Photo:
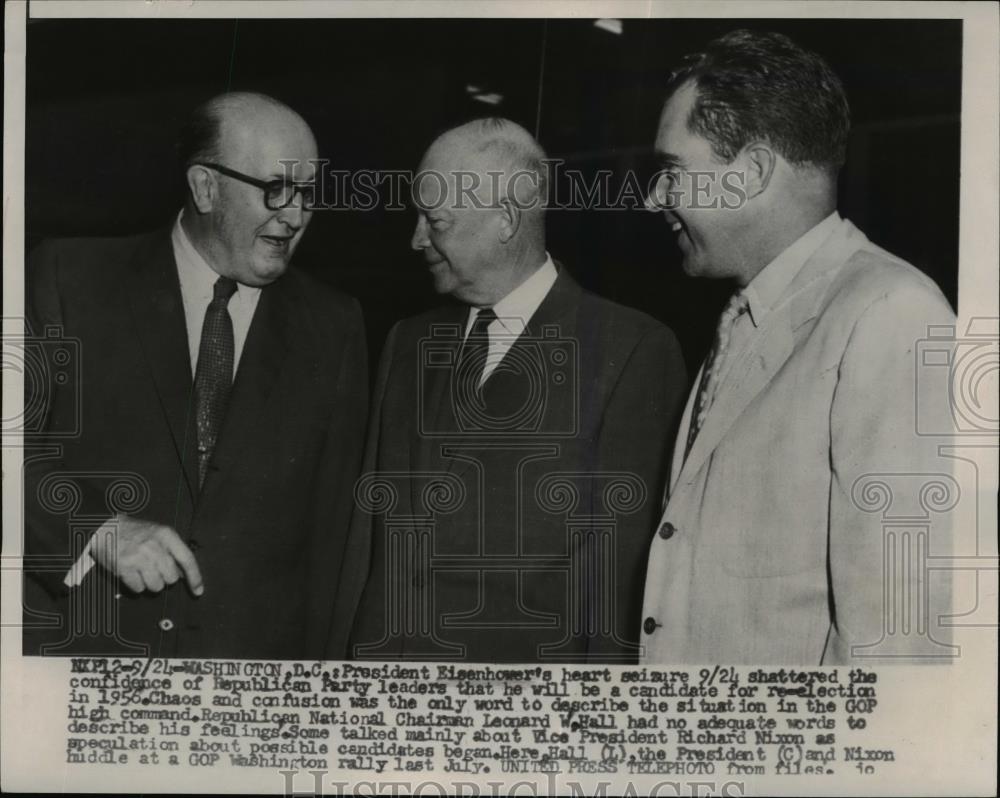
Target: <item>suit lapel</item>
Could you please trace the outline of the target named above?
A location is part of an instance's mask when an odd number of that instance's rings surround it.
[[[169,229],[152,238],[149,245],[137,250],[128,289],[135,329],[146,360],[150,368],[161,408],[166,418],[178,459],[181,463],[187,486],[192,498],[197,495],[196,445],[194,427],[192,423],[192,380],[186,325],[176,264],[173,253]]]
[[[416,379],[413,386],[419,397],[417,410],[411,417],[413,425],[410,450],[410,474],[415,475],[448,471],[447,463],[443,461],[442,448],[450,439],[442,433],[456,429],[454,414],[451,410],[451,382],[453,369],[457,361],[468,311],[464,305],[447,305],[442,307],[422,332],[430,346],[422,349],[419,339],[409,351],[415,365]],[[426,510],[423,492],[426,482],[417,478],[409,479],[411,512],[415,515],[423,514]]]
[[[787,359],[792,350],[793,340],[786,313],[772,311],[756,334],[754,343],[745,349],[737,361],[733,363],[702,428],[698,433],[690,452],[682,468],[681,477],[695,473],[717,445],[725,433],[750,402],[757,396]]]
[[[491,417],[504,418],[511,417],[521,409],[526,396],[524,381],[529,378],[525,368],[518,365],[536,363],[539,357],[546,358],[545,347],[538,342],[550,339],[546,328],[555,328],[556,335],[552,342],[570,335],[565,321],[579,304],[581,289],[564,270],[560,269],[558,278],[535,312],[526,322],[524,331],[513,343],[483,386],[484,400]],[[543,412],[552,398],[550,394],[541,404]],[[542,390],[553,391],[553,385],[544,385]],[[590,351],[589,342],[584,342],[583,351]],[[545,363],[539,363],[542,373],[544,379]]]
[[[456,418],[452,405],[452,377],[461,347],[468,310],[464,305],[449,305],[444,307],[428,325],[426,331],[428,346],[422,350],[418,340],[412,354],[419,377],[415,389],[420,393],[420,404],[414,417],[417,445],[411,448],[411,462],[415,471],[439,471],[443,469],[441,447],[448,439],[458,435]]]
[[[817,316],[827,288],[838,270],[866,239],[848,222],[842,222],[803,266],[757,330],[753,340],[737,356],[728,373],[717,397],[681,469],[677,485],[696,474],[733,424],[756,397],[763,391],[791,354],[802,326]]]
[[[268,417],[265,411],[267,400],[276,384],[282,366],[285,361],[292,335],[289,329],[296,312],[305,312],[300,298],[293,296],[287,279],[283,278],[262,289],[240,360],[218,442],[202,489],[203,493],[222,481],[235,463],[242,457],[245,448],[252,444],[258,430]]]
[[[530,331],[530,335],[539,335],[543,326],[562,322],[567,314],[579,307],[582,291],[579,285],[559,262],[555,261],[558,272],[557,278],[548,293],[535,312],[527,322],[526,331]],[[566,335],[566,330],[560,330],[560,335]]]
[[[504,369],[504,364],[528,363],[536,359],[539,355],[537,341],[544,336],[544,328],[554,325],[558,327],[558,338],[566,337],[569,333],[564,321],[579,304],[581,288],[560,265],[557,279],[535,312],[527,321],[524,331],[513,343],[493,372],[483,385],[483,394],[488,414],[492,417],[508,417],[521,407],[512,408],[505,405],[512,398],[519,403],[524,393],[511,383],[525,379],[524,369],[509,372]],[[448,459],[449,469],[457,476],[463,476],[473,464],[468,460]],[[502,440],[506,436],[501,429],[494,437]],[[552,390],[552,385],[545,385],[543,389]],[[547,405],[543,401],[543,411]]]

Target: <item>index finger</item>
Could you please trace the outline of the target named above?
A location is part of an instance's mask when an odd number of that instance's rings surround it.
[[[204,591],[203,579],[195,557],[188,546],[183,542],[175,530],[167,527],[161,537],[161,541],[173,558],[181,567],[190,588],[196,596],[200,596]]]

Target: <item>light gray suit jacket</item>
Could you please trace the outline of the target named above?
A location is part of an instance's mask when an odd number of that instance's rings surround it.
[[[954,491],[947,460],[938,456],[939,439],[917,434],[917,408],[939,431],[952,428],[947,380],[922,372],[917,350],[930,325],[954,325],[954,314],[934,283],[916,269],[874,245],[848,221],[841,222],[797,274],[725,375],[714,403],[688,457],[672,476],[672,489],[651,547],[644,597],[643,663],[866,664],[950,653],[937,620],[950,603],[950,579],[930,578],[926,556],[950,553],[951,532],[940,491]],[[683,447],[687,430],[680,430],[677,446]]]

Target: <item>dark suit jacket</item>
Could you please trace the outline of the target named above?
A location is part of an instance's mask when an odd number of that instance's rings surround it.
[[[381,361],[349,558],[359,563],[341,588],[360,592],[360,579],[369,576],[354,626],[348,657],[501,661],[635,661],[647,549],[659,509],[674,426],[687,385],[682,359],[674,334],[650,317],[585,292],[561,269],[558,280],[483,389],[483,406],[471,409],[455,400],[453,377],[468,311],[464,306],[443,307],[397,324],[389,335]]]
[[[244,348],[212,464],[199,494],[192,406],[192,378],[182,302],[169,230],[128,239],[63,241],[40,246],[28,269],[29,323],[48,366],[39,379],[26,381],[27,406],[40,408],[32,434],[26,436],[25,496],[26,554],[25,653],[133,653],[157,656],[308,658],[321,657],[336,613],[334,600],[351,510],[351,490],[360,465],[367,403],[366,346],[358,303],[293,270],[262,291]],[[174,527],[193,549],[204,577],[205,594],[195,599],[183,580],[159,593],[135,595],[97,566],[71,591],[62,586],[63,577],[91,532],[117,511]],[[73,357],[68,366],[53,365],[53,350],[61,346]]]

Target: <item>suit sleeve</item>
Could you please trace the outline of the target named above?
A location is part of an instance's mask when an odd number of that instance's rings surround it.
[[[938,621],[951,605],[951,586],[947,571],[929,572],[923,555],[948,556],[952,545],[952,525],[941,490],[951,493],[950,461],[938,455],[939,444],[949,441],[953,424],[948,392],[947,369],[921,370],[918,343],[928,335],[928,325],[954,325],[954,317],[944,300],[931,289],[914,281],[881,296],[857,320],[842,358],[830,417],[831,463],[832,471],[828,539],[828,574],[833,622],[822,664],[862,664],[927,661],[927,654],[942,656],[947,638]],[[920,427],[938,431],[939,436],[918,435],[917,410],[924,419]],[[907,518],[906,524],[896,524],[892,519]]]
[[[79,370],[79,343],[70,338],[65,326],[59,278],[63,247],[47,243],[41,245],[30,257],[27,270],[24,396],[24,461],[23,465],[25,572],[53,596],[65,591],[64,581],[74,557],[63,499],[74,504],[76,515],[109,516],[103,493],[84,479],[70,479],[62,462],[62,448],[78,431],[78,402],[81,385],[75,378],[60,383],[54,369],[46,367],[51,350],[65,342],[69,357],[77,360],[70,365]],[[92,524],[91,532],[101,525],[99,521]],[[71,368],[69,373],[79,377],[79,371]]]
[[[348,309],[344,350],[337,381],[336,394],[338,401],[331,414],[319,466],[314,482],[315,513],[312,528],[315,536],[310,559],[310,597],[312,604],[309,615],[316,637],[309,640],[309,649],[316,658],[324,657],[329,631],[341,618],[343,610],[337,598],[347,542],[353,505],[353,488],[361,462],[365,421],[368,401],[368,366],[365,330],[360,307],[355,299]]]
[[[353,498],[354,483],[352,480],[352,515],[348,537],[343,554],[337,597],[335,603],[337,610],[326,647],[325,659],[344,659],[347,655],[348,644],[356,612],[369,575],[372,551],[372,527],[373,517],[359,508]],[[394,344],[399,324],[391,329],[383,348],[373,395],[372,407],[368,417],[367,433],[360,476],[373,472],[377,468],[381,411],[393,358]]]
[[[680,348],[673,333],[661,324],[644,334],[631,353],[614,388],[605,412],[598,443],[601,471],[616,473],[624,472],[639,476],[645,490],[645,500],[635,512],[618,516],[614,551],[616,556],[614,610],[617,637],[631,650],[639,640],[639,627],[649,545],[658,519],[675,432],[687,389],[686,371]],[[590,658],[595,661],[608,652],[595,652],[591,646]]]

